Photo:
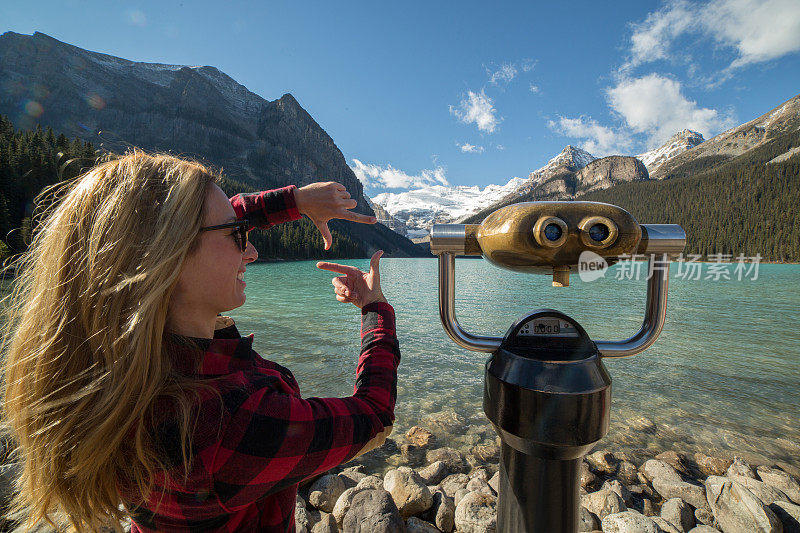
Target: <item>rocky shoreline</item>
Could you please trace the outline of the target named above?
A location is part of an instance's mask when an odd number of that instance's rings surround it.
[[[718,531],[728,533],[749,532],[800,533],[800,486],[796,470],[785,464],[786,470],[777,466],[751,465],[739,457],[726,459],[698,453],[686,454],[671,449],[637,462],[636,454],[601,450],[588,455],[581,464],[581,510],[579,531],[613,533],[707,533]],[[406,532],[411,533],[486,533],[495,531],[500,443],[476,446],[467,455],[453,448],[437,446],[437,438],[426,428],[415,426],[396,440],[389,439],[376,453],[397,464],[381,475],[380,469],[370,471],[360,458],[301,487],[296,508],[297,531],[311,533],[363,532],[386,533]]]
[[[581,500],[580,531],[612,533],[680,533],[745,532],[800,533],[800,471],[792,465],[751,465],[740,457],[726,458],[669,450],[653,455],[640,449],[634,452],[599,450],[588,455],[581,464],[580,483]],[[297,533],[433,533],[486,533],[496,531],[496,510],[499,476],[500,441],[478,444],[466,452],[450,447],[425,427],[414,426],[404,434],[387,439],[381,447],[300,487],[295,510]],[[0,511],[10,497],[14,471],[13,464],[0,464]],[[15,531],[11,524],[0,518],[0,531]],[[36,532],[52,531],[48,526],[41,526]]]

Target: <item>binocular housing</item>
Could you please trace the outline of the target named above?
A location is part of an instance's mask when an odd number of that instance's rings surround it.
[[[513,204],[493,212],[480,224],[448,224],[434,225],[431,234],[431,252],[436,255],[444,253],[466,256],[482,256],[497,266],[515,271],[545,274],[553,272],[555,285],[567,286],[569,269],[578,265],[582,253],[589,251],[603,258],[610,266],[622,256],[661,254],[676,255],[684,249],[686,235],[680,226],[672,224],[640,224],[626,211],[618,206],[597,202],[570,201],[556,202],[532,202]]]
[[[500,348],[501,337],[471,334],[461,328],[455,316],[455,256],[482,256],[499,267],[521,272],[552,273],[554,286],[569,286],[569,271],[580,263],[585,252],[591,252],[610,265],[625,257],[642,256],[650,261],[644,321],[638,333],[623,341],[595,341],[603,357],[622,357],[637,354],[653,344],[665,321],[669,263],[671,258],[683,251],[686,239],[684,230],[676,224],[640,224],[625,210],[617,206],[598,202],[559,201],[553,202],[532,202],[513,204],[493,212],[480,224],[437,224],[432,227],[430,243],[431,252],[439,257],[439,303],[440,317],[446,333],[460,346],[474,351],[493,352]]]

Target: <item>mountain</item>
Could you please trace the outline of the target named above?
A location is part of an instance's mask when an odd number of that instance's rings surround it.
[[[758,275],[758,261],[800,262],[800,219],[797,215],[797,207],[800,203],[800,94],[758,118],[679,153],[664,162],[649,179],[643,179],[643,164],[635,158],[614,156],[593,161],[574,175],[576,185],[573,200],[607,202],[624,208],[641,222],[679,224],[688,235],[684,256],[713,262],[722,261],[730,270],[723,274],[723,279],[743,279],[736,270],[741,256],[752,262],[745,266]],[[639,179],[614,182],[614,165],[625,165],[619,172],[640,174]],[[480,223],[492,209],[471,215],[464,223]],[[549,181],[567,183],[570,173],[563,171]],[[601,187],[593,187],[586,173],[600,178]],[[511,202],[543,199],[539,197],[522,196]],[[544,192],[541,185],[533,191]]]
[[[643,163],[634,157],[626,156],[609,156],[591,161],[583,167],[578,169],[568,165],[557,165],[550,168],[546,178],[531,185],[527,183],[520,193],[507,196],[483,209],[464,218],[461,222],[470,223],[479,223],[490,213],[502,207],[515,203],[529,201],[570,200],[579,195],[613,186],[619,183],[649,180],[649,175]]]
[[[487,207],[503,205],[513,202],[515,198],[531,195],[533,190],[538,190],[544,195],[556,194],[563,189],[574,188],[574,184],[567,183],[571,174],[577,172],[596,159],[593,155],[581,149],[568,144],[561,152],[551,159],[542,167],[530,173],[528,179],[515,190]]]
[[[597,201],[615,204],[625,209],[641,222],[678,224],[686,231],[687,241],[683,256],[691,259],[692,255],[709,262],[722,262],[723,279],[742,280],[742,272],[737,273],[741,255],[754,263],[744,265],[758,276],[758,261],[800,262],[800,219],[797,215],[800,202],[800,128],[787,120],[789,127],[775,132],[766,140],[738,155],[728,155],[722,162],[712,157],[700,157],[676,168],[672,178],[618,184],[611,187],[577,196],[576,200]],[[715,139],[711,139],[685,153],[689,154]]]
[[[579,170],[597,158],[580,148],[575,147],[571,145],[567,145],[558,155],[553,158],[543,167],[529,174],[529,179],[534,185],[547,180],[553,173],[558,171],[559,168],[564,167],[573,171]]]
[[[704,142],[702,134],[688,129],[684,129],[674,135],[665,143],[661,146],[655,149],[636,156],[647,168],[648,172],[652,175],[659,167],[667,161],[688,150]]]
[[[420,237],[428,234],[433,224],[452,222],[484,208],[518,189],[527,180],[514,178],[504,185],[490,185],[482,189],[476,186],[461,186],[451,187],[439,185],[430,186],[399,193],[380,193],[372,199],[375,204],[379,204],[393,219],[404,222],[407,234],[411,237]]]
[[[619,183],[649,180],[649,174],[645,165],[638,158],[627,156],[614,156],[606,157],[592,161],[576,173],[575,182],[575,190],[571,194],[580,194],[596,190],[605,189]]]
[[[365,196],[370,206],[374,211],[379,223],[383,224],[393,231],[404,236],[408,236],[408,229],[405,221],[394,217],[390,214],[379,204],[375,203],[367,196]]]
[[[374,214],[363,193],[363,188],[334,142],[289,93],[272,102],[262,98],[214,67],[173,65],[135,62],[75,47],[38,32],[31,36],[7,32],[0,36],[0,114],[8,115],[18,129],[32,129],[37,125],[48,126],[69,136],[76,136],[117,152],[133,146],[155,151],[166,151],[196,158],[224,170],[227,177],[254,189],[274,188],[292,183],[301,186],[318,180],[333,180],[342,183],[358,203],[356,212]],[[370,250],[379,247],[396,256],[415,256],[423,253],[420,248],[382,225],[365,226],[339,220],[334,226]]]
[[[784,134],[800,128],[800,94],[758,118],[706,141],[700,133],[687,129],[678,132],[660,147],[634,157],[624,156],[610,156],[599,160],[587,152],[570,145],[541,168],[529,174],[529,179],[498,200],[459,219],[459,223],[481,221],[489,213],[503,206],[522,201],[573,199],[580,195],[608,188],[624,182],[637,182],[682,177],[708,170],[747,153]],[[778,155],[773,163],[789,159],[798,153],[799,149],[792,148],[785,153]],[[399,203],[392,208],[401,213],[406,206]]]
[[[715,167],[753,150],[786,133],[796,131],[800,126],[800,95],[792,98],[761,116],[744,124],[726,131],[670,159],[657,168],[651,176],[655,179],[665,179],[688,176],[689,174]]]

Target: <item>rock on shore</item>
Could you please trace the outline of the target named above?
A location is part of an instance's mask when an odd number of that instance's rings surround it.
[[[800,484],[794,474],[773,465],[752,465],[737,457],[732,460],[696,453],[691,455],[672,450],[638,460],[630,453],[599,450],[587,456],[581,466],[581,503],[578,531],[613,533],[686,533],[741,532],[800,533]],[[473,450],[484,445],[478,454],[468,453],[449,447],[428,428],[416,427],[397,441],[390,439],[374,453],[388,462],[392,468],[369,468],[360,462],[375,464],[375,458],[363,457],[327,473],[301,488],[295,512],[298,533],[346,532],[404,533],[490,533],[497,529],[498,453],[483,453],[492,444],[472,445]],[[398,453],[403,447],[419,450],[412,453]],[[456,424],[461,420],[448,418],[447,423]]]
[[[697,453],[689,455],[672,449],[637,462],[630,454],[600,450],[587,456],[581,466],[581,501],[579,531],[613,533],[678,533],[745,532],[800,533],[800,486],[796,477],[776,466],[752,465],[737,457],[732,460]],[[416,427],[409,431],[408,438],[385,444],[384,453],[399,460],[383,477],[384,500],[380,500],[381,516],[392,517],[370,523],[376,532],[398,531],[402,521],[407,532],[483,533],[494,532],[497,527],[498,454],[469,454],[443,445],[445,440],[435,438],[427,428]],[[397,453],[406,444],[425,450],[426,461],[414,468],[408,465],[419,458],[408,454],[403,465],[403,456]],[[357,504],[349,489],[341,495],[336,507],[352,508]],[[340,532],[363,531],[341,521],[334,510]],[[298,510],[298,525],[300,518],[322,510],[310,506]],[[372,472],[369,478],[380,478],[380,472]],[[396,514],[386,499],[391,498]],[[368,516],[376,515],[376,511],[367,511]]]

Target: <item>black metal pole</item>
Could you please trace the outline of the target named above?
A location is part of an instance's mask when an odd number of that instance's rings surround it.
[[[500,347],[486,363],[484,409],[502,441],[497,521],[499,533],[572,533],[577,532],[580,506],[579,485],[581,459],[608,430],[611,387],[611,380],[602,363],[597,348],[579,325],[561,313],[550,310],[540,310],[518,320],[509,331]]]
[[[522,453],[503,443],[500,470],[500,496],[497,507],[498,523],[503,525],[499,531],[531,532],[535,531],[548,532],[570,532],[577,531],[579,518],[580,494],[579,495],[580,458],[569,460],[549,460]]]

